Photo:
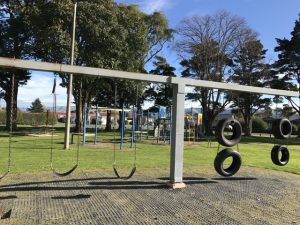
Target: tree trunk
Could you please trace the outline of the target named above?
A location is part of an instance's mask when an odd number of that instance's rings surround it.
[[[105,131],[111,131],[112,130],[111,121],[111,111],[108,110],[107,113],[107,119],[106,124]]]
[[[80,82],[74,82],[74,93],[76,108],[76,113],[75,128],[76,132],[77,132],[81,133],[83,130],[83,106],[82,89],[82,81],[80,77]],[[76,92],[76,96],[75,94]]]
[[[119,111],[119,119],[118,123],[119,127],[118,125],[118,131],[121,131],[121,125],[123,122],[122,111]]]
[[[246,136],[251,136],[251,132],[252,134],[251,129],[252,131],[251,126],[251,117],[249,116],[245,116],[244,119],[245,123],[244,134]]]
[[[76,105],[76,132],[82,132],[83,130],[83,105],[82,100],[79,96],[79,98],[77,98]]]
[[[205,127],[206,131],[206,135],[213,135],[212,129],[213,121],[214,121],[213,112],[209,111],[209,108],[207,111],[207,116],[206,121],[207,119],[206,124],[206,129]]]
[[[249,101],[247,101],[247,104],[245,106],[245,111],[244,120],[245,126],[244,130],[245,136],[251,136],[252,131],[251,127],[252,129],[251,120],[251,102]]]

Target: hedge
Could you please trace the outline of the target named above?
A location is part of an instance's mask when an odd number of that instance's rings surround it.
[[[47,114],[46,113],[34,113],[24,112],[18,111],[17,116],[17,124],[23,125],[27,125],[36,126],[46,125]],[[55,125],[57,122],[57,116],[50,113],[49,112],[48,119],[48,125]],[[6,112],[4,111],[0,111],[0,124],[5,125],[6,123]]]
[[[262,119],[257,117],[253,117],[252,120],[252,124],[253,132],[259,133],[261,132],[265,132],[267,130],[268,126],[267,122],[266,122]]]

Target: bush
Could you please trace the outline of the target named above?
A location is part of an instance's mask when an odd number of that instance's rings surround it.
[[[44,111],[44,113],[33,113],[17,111],[17,124],[23,125],[27,125],[36,126],[46,125],[46,119],[47,115]],[[57,117],[54,115],[50,113],[49,112],[48,119],[48,125],[55,125],[57,122]],[[6,112],[4,111],[0,111],[0,124],[5,125],[6,123]]]
[[[66,123],[66,117],[60,117],[62,118],[58,118],[58,122],[62,123]]]
[[[18,114],[18,120],[17,118],[18,124],[37,126],[46,125],[47,115],[46,113],[33,113],[26,112]],[[48,119],[48,125],[54,125],[57,123],[57,119],[55,115],[51,114],[49,114]]]
[[[298,125],[293,123],[292,124],[292,133],[293,135],[297,135],[298,133]]]
[[[5,125],[6,123],[6,112],[4,111],[0,111],[0,124]]]
[[[252,126],[253,132],[259,133],[261,132],[265,132],[268,127],[267,121],[266,123],[263,119],[256,117],[255,116],[252,120]]]

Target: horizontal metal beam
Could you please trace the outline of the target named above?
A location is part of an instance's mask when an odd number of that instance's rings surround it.
[[[103,69],[99,68],[78,66],[62,64],[42,62],[33,61],[29,60],[23,60],[15,59],[0,57],[0,67],[30,70],[44,71],[49,72],[65,73],[77,75],[81,75],[98,76],[111,78],[126,79],[151,82],[160,83],[170,83],[170,79],[168,76],[152,75],[141,73],[128,72],[113,70]]]
[[[184,78],[172,77],[172,83],[185,83],[186,86],[190,86],[206,88],[211,89],[218,89],[231,91],[238,92],[242,92],[271,95],[278,96],[298,97],[299,96],[299,92],[283,90],[278,89],[264,88],[259,87],[242,85],[231,83],[227,83],[217,82],[202,80],[197,80]]]
[[[241,85],[230,83],[214,82],[210,81],[189,79],[185,78],[173,77],[157,75],[152,75],[141,73],[137,73],[120,71],[104,69],[89,67],[78,66],[74,66],[62,64],[50,63],[27,60],[23,60],[0,57],[0,67],[7,68],[21,69],[53,72],[78,74],[94,76],[98,76],[110,78],[127,79],[149,82],[160,83],[179,84],[183,84],[187,86],[191,86],[198,87],[213,89],[220,89],[224,90],[263,94],[296,97],[300,96],[298,92],[282,90],[249,86]]]

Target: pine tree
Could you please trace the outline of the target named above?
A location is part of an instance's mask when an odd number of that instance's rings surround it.
[[[44,112],[44,108],[39,98],[36,99],[32,102],[30,107],[26,109],[28,110],[26,111],[28,111],[32,113],[40,113]]]
[[[300,52],[300,13],[299,18],[295,21],[295,25],[291,34],[291,38],[289,39],[285,38],[281,39],[277,39],[278,46],[274,50],[279,53],[278,56],[278,60],[274,63],[273,67],[275,76],[274,79],[273,84],[276,84],[270,87],[285,89],[294,91],[298,90],[300,93],[300,86],[299,88],[300,80],[300,56],[299,58]],[[300,109],[297,103],[291,98],[287,98],[289,102],[295,111],[300,115]],[[285,74],[280,80],[276,75],[279,74]],[[298,135],[300,138],[300,129],[297,130],[299,131]]]
[[[172,103],[172,88],[170,85],[166,84],[150,84],[147,88],[145,92],[145,95],[146,99],[155,101],[154,104],[157,105],[165,106],[170,107]],[[156,67],[154,69],[149,72],[152,74],[168,76],[172,76],[175,77],[175,70],[177,69],[169,65],[167,61],[164,57],[157,56],[155,57],[156,61],[152,64]]]

